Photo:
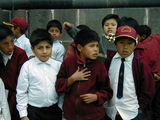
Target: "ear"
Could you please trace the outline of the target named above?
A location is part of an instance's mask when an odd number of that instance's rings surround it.
[[[77,49],[80,53],[81,52],[83,48],[84,47],[79,44],[77,45]]]
[[[146,35],[144,35],[146,34],[142,35],[142,39],[145,40],[146,39]]]

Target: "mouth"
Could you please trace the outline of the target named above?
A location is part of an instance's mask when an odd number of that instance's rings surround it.
[[[112,30],[108,30],[108,33],[112,33],[113,31]]]
[[[94,57],[97,57],[98,55],[98,53],[93,54]]]

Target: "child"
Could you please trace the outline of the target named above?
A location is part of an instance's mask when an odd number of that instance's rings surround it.
[[[8,101],[11,114],[11,116],[12,120],[17,120],[18,118],[18,112],[16,109],[16,89],[17,81],[20,69],[24,62],[28,60],[28,58],[25,52],[25,51],[18,47],[14,46],[14,42],[13,42],[14,37],[13,33],[8,26],[4,25],[0,25],[0,76],[4,82],[5,88],[8,92]]]
[[[25,31],[27,30],[28,24],[24,18],[18,17],[16,17],[12,19],[9,23],[5,22],[3,23],[10,26],[11,26],[11,30],[12,30],[15,36],[14,43],[15,45],[23,49],[23,51],[24,49],[26,53],[29,58],[31,58],[33,55],[31,48],[31,46],[29,40],[25,35]]]
[[[5,120],[11,120],[10,115],[10,113],[7,100],[6,97],[4,85],[0,77],[0,110],[1,108],[0,112],[0,116],[2,114]]]
[[[22,120],[61,120],[62,118],[62,112],[60,108],[59,108],[57,104],[58,100],[58,96],[56,92],[55,87],[56,76],[59,70],[61,63],[57,61],[50,58],[52,51],[52,46],[53,42],[52,38],[48,32],[46,30],[42,29],[36,29],[36,30],[32,32],[30,40],[33,52],[36,56],[23,64],[18,80],[17,91],[16,99],[17,97],[17,108],[19,112],[21,119]]]
[[[102,22],[102,26],[104,34],[101,38],[99,42],[99,54],[97,58],[101,61],[104,62],[106,57],[107,57],[106,53],[107,49],[110,50],[114,51],[116,50],[114,46],[114,37],[119,21],[119,16],[115,14],[109,14],[103,18]],[[76,32],[77,33],[79,30],[77,28],[72,25],[70,27],[69,24],[67,30],[66,28],[67,32],[71,35],[69,36],[74,36]],[[67,23],[64,23],[64,27],[66,27]]]
[[[142,42],[146,39],[151,35],[151,28],[149,26],[145,25],[140,25],[137,30],[138,37],[138,41],[141,42]]]
[[[88,26],[84,25],[78,25],[77,28],[74,28],[74,24],[73,26],[72,24],[68,22],[64,22],[63,27],[65,29],[66,29],[68,34],[69,34],[74,40],[76,35],[80,30],[86,29],[90,29]],[[65,60],[67,57],[76,55],[76,46],[74,42],[74,41],[67,47],[64,57]],[[79,31],[74,31],[77,30]]]
[[[134,52],[134,50],[136,47],[136,40],[137,36],[136,32],[132,27],[126,26],[122,26],[117,29],[115,42],[115,46],[117,50],[118,51],[114,54],[109,54],[105,63],[107,70],[109,70],[109,77],[111,82],[111,86],[113,90],[113,98],[108,102],[107,113],[109,117],[113,120],[142,120],[142,113],[143,115],[143,119],[145,120],[147,117],[146,113],[150,106],[152,98],[153,98],[155,85],[151,71],[151,70],[148,64],[143,58],[143,56],[138,55],[138,50]]]
[[[96,32],[95,32],[91,30],[82,30],[76,35],[75,42],[75,43],[77,47],[77,53],[75,56],[71,56],[65,59],[62,64],[59,72],[57,76],[56,87],[57,92],[60,93],[65,93],[63,106],[64,116],[67,120],[104,120],[105,118],[105,113],[103,105],[104,101],[109,100],[112,96],[112,89],[110,88],[110,84],[107,72],[103,63],[97,60],[96,60],[99,50],[98,46],[99,38]]]
[[[62,62],[63,60],[64,55],[65,51],[65,49],[63,45],[59,42],[59,39],[62,33],[62,27],[61,23],[57,20],[52,20],[48,22],[47,26],[47,30],[51,35],[53,38],[52,54],[52,58],[58,61]]]

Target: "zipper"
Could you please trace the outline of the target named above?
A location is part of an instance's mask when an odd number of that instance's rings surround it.
[[[77,91],[76,96],[75,108],[76,110],[76,120],[79,120],[78,108],[79,94],[80,85],[80,81],[78,81]],[[87,67],[86,66],[86,60],[83,65],[83,68]]]

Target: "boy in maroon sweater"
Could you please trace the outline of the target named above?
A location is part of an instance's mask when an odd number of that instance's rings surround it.
[[[105,120],[105,113],[103,105],[104,101],[108,101],[112,96],[112,90],[110,87],[110,83],[107,72],[103,63],[97,60],[96,59],[99,52],[98,44],[99,40],[97,33],[91,30],[82,30],[76,35],[75,42],[77,49],[78,53],[74,56],[69,57],[64,60],[62,64],[59,72],[57,78],[56,84],[56,88],[57,92],[61,93],[65,93],[63,108],[64,113],[64,117],[68,120]]]
[[[21,67],[24,62],[28,60],[28,58],[24,50],[15,46],[14,47],[13,36],[14,36],[12,32],[8,27],[9,26],[1,25],[0,26],[0,76],[4,82],[5,88],[8,92],[8,101],[11,114],[11,116],[12,120],[17,120],[18,118],[18,112],[16,109],[16,90],[17,80],[19,73]]]

